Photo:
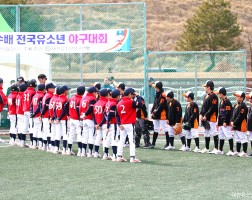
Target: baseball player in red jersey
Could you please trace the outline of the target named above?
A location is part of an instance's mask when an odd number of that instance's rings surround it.
[[[19,146],[20,144],[23,148],[24,147],[24,143],[25,137],[27,135],[23,134],[22,135],[24,138],[21,138],[21,135],[22,131],[24,130],[23,128],[24,118],[23,101],[24,97],[24,93],[27,88],[27,84],[23,83],[22,82],[19,86],[19,90],[18,94],[16,98],[16,106],[17,120],[17,124],[19,140]],[[21,140],[21,139],[22,139],[22,143]],[[17,142],[16,144],[18,145]]]
[[[36,92],[35,89],[36,85],[37,87],[36,81],[37,80],[33,79],[28,82],[28,87],[24,94],[23,104],[24,116],[23,130],[23,134],[26,134],[29,127],[30,139],[30,146],[32,146],[33,136],[33,121],[31,117],[30,119],[30,107],[32,99]]]
[[[15,144],[16,136],[17,132],[17,128],[16,124],[17,124],[16,105],[16,99],[19,90],[17,85],[15,84],[13,84],[10,89],[11,89],[11,92],[8,97],[8,114],[10,121],[10,131],[9,129],[10,137],[10,144],[13,145]]]
[[[74,153],[72,151],[73,140],[77,134],[78,151],[77,156],[81,156],[82,148],[82,144],[81,129],[82,123],[80,120],[80,116],[79,112],[80,102],[85,92],[85,87],[83,86],[79,86],[77,89],[77,94],[76,94],[72,97],[69,100],[69,110],[70,126],[70,130],[68,140],[68,148],[67,155],[74,155]]]
[[[133,101],[133,97],[136,91],[132,88],[126,88],[124,92],[124,96],[118,104],[117,109],[119,117],[118,125],[120,126],[120,139],[118,148],[118,152],[117,161],[120,162],[124,162],[128,161],[123,157],[123,148],[126,137],[128,134],[130,146],[130,162],[134,163],[138,163],[142,161],[136,158],[135,151],[135,143],[134,139],[135,137],[134,128],[136,121],[136,108],[141,108],[142,104],[142,100],[140,96],[136,96],[137,100],[138,101]]]
[[[53,82],[46,84],[45,89],[46,87],[46,91],[47,91],[42,100],[41,114],[40,117],[42,118],[43,126],[43,135],[42,137],[44,141],[44,147],[43,147],[44,149],[47,143],[47,151],[50,151],[51,149],[51,135],[49,119],[49,105],[51,98],[52,98],[55,91],[56,86],[57,87]]]
[[[96,98],[97,89],[93,86],[88,89],[88,93],[84,96],[83,97],[80,103],[80,118],[83,119],[83,124],[82,143],[82,152],[81,156],[84,157],[92,157],[92,153],[94,141],[94,131],[95,133],[94,126],[94,120],[93,111],[94,105],[96,102]],[[89,144],[89,153],[86,152],[87,144]]]
[[[94,111],[93,109],[95,125],[96,130],[95,145],[95,150],[94,157],[96,158],[101,157],[99,153],[99,149],[101,141],[104,135],[105,137],[106,135],[107,128],[106,124],[105,111],[106,105],[108,101],[108,91],[107,89],[104,89],[100,90],[100,97],[98,101],[94,104]]]
[[[6,96],[3,92],[2,90],[3,88],[3,80],[4,79],[0,78],[0,111],[1,113],[4,107],[7,103],[8,100]],[[0,138],[0,143],[3,142],[5,141]]]
[[[56,122],[55,120],[56,126],[56,130],[55,145],[55,149],[54,153],[57,154],[59,153],[59,148],[61,136],[63,135],[63,148],[62,155],[66,155],[67,143],[68,136],[67,135],[67,121],[69,110],[69,105],[67,96],[71,88],[66,85],[64,85],[60,87],[60,93],[61,93],[58,98],[56,103],[55,116]]]
[[[106,104],[105,116],[106,118],[107,123],[106,126],[106,135],[103,135],[103,143],[104,151],[103,160],[110,160],[111,158],[109,155],[109,147],[112,146],[113,155],[112,157],[112,161],[116,161],[117,157],[117,133],[118,133],[117,129],[116,111],[117,113],[116,107],[118,102],[120,98],[120,92],[118,89],[114,89],[111,93],[111,97],[113,98],[109,98],[107,103]]]
[[[34,125],[33,140],[33,149],[36,149],[37,147],[42,150],[46,150],[45,145],[43,145],[42,134],[42,122],[40,116],[41,116],[41,112],[42,100],[44,96],[45,86],[44,84],[39,84],[38,87],[38,89],[35,95],[33,96],[31,104],[30,113],[30,117],[33,118]],[[38,145],[37,143],[38,141]]]
[[[51,99],[49,103],[49,122],[51,126],[51,147],[50,152],[52,152],[53,154],[55,147],[55,143],[56,131],[56,127],[55,120],[54,111],[56,107],[56,103],[58,98],[60,94],[60,86],[57,86],[55,93]]]

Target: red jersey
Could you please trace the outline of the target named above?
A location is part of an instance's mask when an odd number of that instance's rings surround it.
[[[64,112],[64,106],[66,102],[67,104],[68,98],[64,95],[63,94],[59,95],[59,96],[56,103],[56,118],[60,120],[67,120],[67,113]]]
[[[6,96],[3,92],[2,89],[4,88],[0,87],[0,95],[2,99],[2,103],[0,103],[0,113],[2,111],[4,107],[7,103],[8,100]]]
[[[96,123],[99,125],[102,121],[104,117],[104,113],[106,106],[107,101],[108,103],[108,98],[102,96],[101,95],[99,99],[94,105],[94,109],[93,111]],[[106,122],[107,121],[103,122],[106,123]]]
[[[116,107],[117,103],[117,100],[113,99],[114,98],[109,98],[107,103],[106,104],[106,114],[108,117],[110,112],[114,113],[112,118],[111,118],[110,122],[108,121],[110,124],[116,124],[115,110],[111,110],[112,107]]]
[[[55,106],[59,96],[58,94],[54,94],[49,103],[49,118],[54,120],[54,112]]]
[[[32,87],[28,87],[24,93],[24,97],[23,102],[24,100],[23,104],[23,108],[24,112],[26,112],[30,111],[30,107],[32,100],[33,97],[36,93],[35,89]]]
[[[8,114],[12,115],[16,115],[16,98],[18,94],[18,92],[16,91],[11,91],[11,92],[8,97]]]
[[[137,100],[137,102],[136,102],[131,99],[127,97],[122,97],[121,101],[118,103],[117,108],[118,113],[120,120],[120,124],[135,124],[136,122],[136,108],[138,108],[142,106],[142,104],[141,100],[138,95]]]
[[[40,107],[41,105],[40,100],[41,102],[44,95],[44,92],[42,91],[37,91],[35,95],[33,96],[32,101],[32,106],[34,117],[39,117],[41,113],[41,107]]]
[[[83,97],[82,98],[80,102],[80,115],[81,117],[84,112],[85,114],[84,120],[85,119],[93,120],[93,114],[92,116],[93,112],[92,114],[93,110],[93,107],[96,101],[96,99],[93,94],[89,93],[88,93]]]
[[[47,91],[42,100],[42,109],[41,114],[43,118],[49,118],[49,105],[50,101],[53,96],[53,92]]]
[[[16,114],[24,115],[23,106],[23,104],[24,100],[23,102],[24,98],[24,92],[18,92],[18,94],[16,98]]]
[[[82,98],[82,95],[79,95],[78,94],[74,95],[74,96],[70,98],[69,103],[69,114],[70,118],[75,120],[79,120],[80,117],[78,111],[77,113],[77,108],[79,108],[80,102]]]

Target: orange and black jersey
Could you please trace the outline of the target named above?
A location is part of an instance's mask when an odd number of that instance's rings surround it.
[[[151,110],[151,114],[154,116],[154,119],[166,120],[167,112],[167,102],[165,93],[163,93],[159,92],[158,94],[157,92],[155,97],[153,106]]]
[[[193,102],[192,102],[188,104],[186,108],[184,117],[183,122],[184,123],[190,123],[192,129],[193,128],[198,128],[199,122],[199,109],[197,103]]]
[[[170,102],[168,102],[168,107],[167,118],[169,121],[169,125],[173,126],[177,123],[180,123],[182,118],[182,111],[181,104],[175,99],[174,99]]]
[[[215,122],[217,121],[218,111],[218,98],[216,94],[212,92],[210,93],[205,95],[201,111],[200,113],[203,117],[206,116],[206,119],[211,122]]]
[[[230,125],[230,121],[232,116],[232,105],[228,98],[224,98],[226,99],[221,100],[219,107],[218,124],[218,126],[222,126],[224,122],[225,123],[227,123],[225,124]]]
[[[143,119],[147,118],[148,112],[147,114],[147,110],[144,99],[141,97],[142,103],[142,107],[138,109],[137,110],[137,118],[139,119]]]
[[[252,131],[252,106],[250,106],[250,108],[248,110],[247,126],[248,131]]]
[[[247,131],[247,119],[248,109],[245,103],[243,102],[242,102],[234,105],[233,115],[232,116],[231,120],[233,123],[233,129],[238,131],[245,132]]]

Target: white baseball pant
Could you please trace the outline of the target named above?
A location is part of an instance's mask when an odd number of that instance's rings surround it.
[[[127,136],[128,135],[130,146],[130,155],[131,157],[135,157],[135,138],[134,125],[130,124],[122,124],[123,128],[124,129],[120,130],[120,139],[118,148],[118,152],[117,155],[119,156],[123,156],[123,149],[125,141],[125,140]]]
[[[170,126],[170,124],[168,127],[169,137],[174,137],[175,135],[174,130],[174,126]],[[185,136],[183,130],[179,135],[180,138]]]
[[[23,133],[24,127],[23,129],[24,121],[24,115],[17,114],[17,133]]]
[[[82,141],[83,144],[94,144],[94,136],[95,132],[94,127],[94,122],[92,120],[86,119],[84,120],[83,121],[83,126]]]
[[[249,142],[250,141],[252,141],[252,131],[248,131]]]
[[[199,137],[198,130],[199,129],[191,128],[191,130],[183,130],[184,134],[184,136],[185,134],[187,139],[198,138]]]
[[[56,126],[55,121],[52,121],[51,124],[51,141],[55,141],[56,133]]]
[[[55,140],[59,140],[60,141],[62,136],[63,136],[63,140],[67,140],[68,139],[67,130],[67,120],[60,120],[58,124],[56,124],[56,133]]]
[[[109,131],[107,134],[106,131],[104,135],[103,136],[103,147],[106,148],[104,147],[109,148],[111,146],[117,146],[117,142],[118,132],[119,134],[118,129],[119,127],[115,124],[111,124],[109,130]]]
[[[230,126],[225,126],[227,127],[221,126],[219,128],[219,139],[222,140],[227,139],[228,140],[232,138],[232,134],[231,131],[232,127]]]
[[[243,143],[241,144],[246,143],[248,142],[248,138],[246,132],[235,131],[234,134],[235,142],[239,143]]]
[[[70,120],[70,128],[68,140],[68,144],[73,144],[74,139],[76,136],[77,134],[77,142],[81,142],[82,140],[81,131],[82,121],[71,119]]]
[[[205,130],[204,132],[204,136],[207,137],[214,136],[218,135],[218,132],[216,126],[216,122],[209,122],[210,126],[210,130]]]
[[[43,140],[47,140],[47,137],[51,137],[50,131],[50,127],[49,120],[48,118],[42,118],[43,125],[43,129],[42,134],[43,132],[42,136]]]
[[[157,132],[162,131],[167,132],[168,130],[168,126],[166,122],[166,120],[153,120],[154,130],[154,132]]]
[[[95,139],[95,144],[94,142],[95,146],[100,146],[101,142],[101,141],[104,137],[105,135],[106,137],[107,129],[107,124],[103,124],[101,128],[100,126],[100,129],[96,130]]]
[[[33,137],[38,138],[42,138],[42,130],[41,132],[42,126],[42,121],[38,119],[40,118],[38,117],[34,117],[33,120],[34,124],[33,133]]]
[[[10,123],[10,128],[9,133],[13,134],[17,134],[17,115],[10,115],[9,113],[8,117],[9,115]]]
[[[30,113],[31,112],[28,111],[24,112],[24,122],[23,129],[24,127],[23,133],[25,133],[25,135],[28,131],[29,129],[29,133],[33,133],[34,132],[33,127],[34,129],[34,122],[32,118],[30,118]]]

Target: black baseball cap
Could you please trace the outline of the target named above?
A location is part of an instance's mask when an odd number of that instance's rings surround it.
[[[97,90],[95,86],[90,87],[88,89],[88,93],[92,93],[97,92]]]
[[[207,80],[205,84],[204,83],[203,87],[207,87],[214,88],[214,82],[211,80]]]
[[[94,84],[90,84],[90,86],[93,86],[97,88],[97,90],[100,90],[101,89],[101,85],[100,82],[95,82]]]
[[[227,93],[225,88],[223,87],[219,89],[218,94],[223,94],[225,97]]]
[[[24,82],[24,79],[21,75],[18,79],[17,77],[17,81],[20,82]]]
[[[245,95],[246,96],[244,92],[240,91],[238,91],[233,94],[233,95],[237,97],[243,97],[241,98],[245,99]]]
[[[1,77],[0,80],[0,84],[3,83],[3,79]]]
[[[130,94],[134,94],[135,92],[136,91],[132,88],[126,88],[124,92],[124,95],[127,96]]]
[[[174,98],[174,94],[173,91],[168,91],[167,93],[167,97]]]
[[[10,87],[11,91],[19,91],[18,85],[16,84],[11,85],[11,89]]]
[[[61,94],[61,90],[59,89],[62,87],[58,85],[56,88],[56,94],[59,95]]]
[[[37,86],[36,82],[38,82],[34,79],[32,79],[28,82],[28,86],[31,87],[36,87]]]
[[[114,89],[114,91],[113,89],[111,94],[112,98],[117,98],[115,97],[120,96],[120,91],[118,89]]]
[[[101,89],[100,91],[100,95],[104,97],[106,97],[108,95],[109,91],[108,90],[104,88],[105,89]]]
[[[23,92],[27,89],[28,85],[26,83],[22,83],[19,85],[19,89],[22,93]]]
[[[194,99],[194,93],[190,91],[188,91],[188,92],[183,94],[184,97]]]
[[[38,86],[38,90],[41,91],[45,90],[46,86],[45,88],[45,84],[39,84]]]
[[[77,94],[82,95],[85,93],[85,87],[84,86],[80,86],[78,87],[77,88]]]
[[[40,78],[43,79],[47,79],[46,75],[44,74],[39,74],[38,77],[39,80]]]
[[[48,83],[46,85],[46,90],[50,89],[51,88],[56,88],[57,86],[52,82]]]
[[[71,89],[69,86],[65,85],[64,85],[60,87],[60,93],[62,94],[66,91]]]

